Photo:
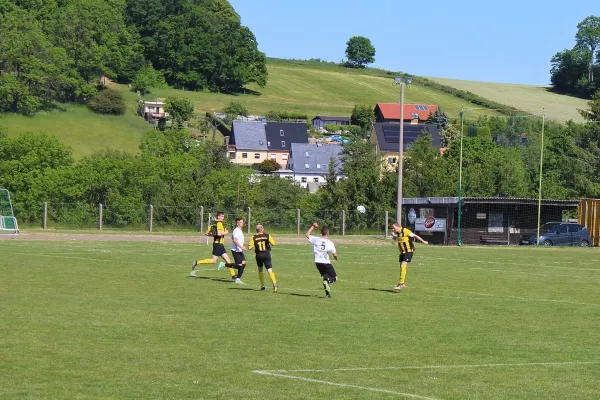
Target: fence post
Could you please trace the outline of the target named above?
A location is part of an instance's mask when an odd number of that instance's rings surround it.
[[[98,230],[102,230],[103,207],[102,203],[99,203],[98,208]]]
[[[153,206],[154,205],[150,204],[149,209],[149,232],[152,232],[153,230]]]
[[[299,236],[300,232],[300,209],[297,209],[297,233]]]
[[[200,206],[200,218],[199,231],[202,232],[204,231],[203,228],[204,209],[204,207],[202,206]]]
[[[44,202],[43,205],[43,212],[42,229],[44,229],[44,231],[47,227],[47,202]]]
[[[342,220],[341,233],[343,237],[345,234],[345,210],[341,210],[342,216]]]
[[[252,208],[248,207],[247,216],[247,232],[249,235],[251,231],[250,227],[251,223],[251,209]]]
[[[388,226],[389,217],[389,213],[386,209],[385,214],[385,229],[384,236],[386,240],[388,237],[388,231],[389,227]]]

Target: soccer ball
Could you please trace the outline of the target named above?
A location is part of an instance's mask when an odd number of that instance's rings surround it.
[[[366,208],[364,206],[360,205],[357,207],[357,211],[361,212],[359,213],[364,213],[366,212]]]

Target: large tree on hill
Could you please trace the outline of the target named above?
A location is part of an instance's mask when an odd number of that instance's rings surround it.
[[[146,58],[151,61],[155,69],[162,71],[168,83],[175,86],[192,90],[204,90],[234,92],[242,90],[245,85],[252,83],[264,86],[267,80],[266,59],[264,54],[258,50],[256,39],[249,29],[241,25],[240,17],[226,0],[180,0],[176,1],[158,0],[128,0],[125,13],[127,21],[139,34]]]
[[[356,68],[364,68],[366,65],[375,61],[375,49],[368,38],[360,36],[354,36],[347,41],[346,56],[351,65]]]
[[[578,31],[576,35],[577,46],[589,52],[590,57],[588,67],[588,80],[593,83],[594,79],[593,68],[597,49],[600,44],[600,17],[594,16],[589,16],[577,25]]]

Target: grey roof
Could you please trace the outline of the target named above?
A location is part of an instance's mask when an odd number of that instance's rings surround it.
[[[308,131],[305,123],[277,122],[267,122],[265,129],[266,131],[267,145],[269,150],[277,150],[290,151],[291,145],[293,143],[308,143]]]
[[[341,155],[342,145],[308,144],[293,143],[291,147],[291,163],[293,166],[292,170],[297,174],[304,173],[316,173],[324,175],[328,173],[329,163],[332,158],[336,160],[336,173],[341,173],[342,168]],[[305,168],[307,163],[310,168]],[[316,168],[318,163],[321,168]]]
[[[350,118],[349,117],[339,116],[329,116],[317,115],[314,119],[313,117],[313,121],[316,119],[320,119],[323,121],[342,121],[349,122],[350,120]]]
[[[398,123],[376,123],[374,127],[378,145],[381,151],[399,151],[399,131],[400,127]],[[424,135],[423,131],[426,130],[432,135],[432,144],[439,148],[441,144],[438,130],[436,125],[428,124],[418,124],[404,123],[403,133],[404,149],[406,150],[410,144],[416,140],[419,137]]]
[[[238,150],[254,150],[267,151],[267,141],[266,137],[265,124],[261,122],[237,121],[233,121],[233,133],[232,131],[233,142]]]

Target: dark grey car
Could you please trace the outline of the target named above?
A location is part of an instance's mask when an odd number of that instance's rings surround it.
[[[557,222],[548,222],[540,227],[540,236],[539,241],[540,245],[549,246],[576,246],[587,247],[591,245],[592,241],[588,231],[583,225],[575,223]],[[537,244],[537,233],[529,238],[528,242],[533,245]]]

